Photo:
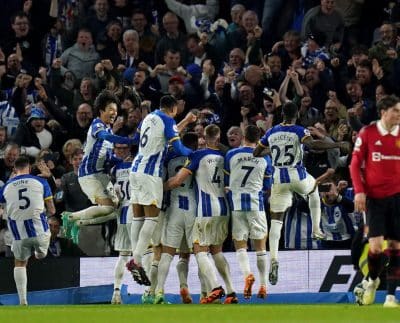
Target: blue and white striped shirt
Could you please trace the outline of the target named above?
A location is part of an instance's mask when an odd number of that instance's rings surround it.
[[[303,180],[306,176],[306,170],[302,163],[304,151],[303,144],[304,139],[310,136],[309,131],[303,127],[291,124],[281,124],[275,126],[267,131],[260,141],[260,144],[265,147],[269,147],[271,151],[272,161],[274,167],[273,182],[274,184],[285,183],[289,183],[294,180]]]
[[[131,171],[134,172],[146,174],[158,177],[162,177],[163,164],[167,151],[168,144],[176,140],[179,140],[178,130],[174,119],[160,110],[156,110],[145,117],[141,125],[140,129],[139,150],[135,158],[132,163]]]
[[[132,218],[128,216],[128,209],[130,206],[130,192],[129,177],[131,165],[131,162],[121,162],[114,166],[112,170],[112,174],[115,178],[116,181],[114,185],[114,189],[118,196],[120,200],[121,210],[120,214],[117,220],[119,224],[126,224],[132,222]]]
[[[112,157],[113,151],[113,144],[109,141],[98,138],[98,134],[102,131],[106,131],[112,135],[112,129],[104,123],[101,119],[95,118],[92,123],[88,131],[86,142],[84,149],[84,156],[78,172],[79,177],[90,175],[98,173],[105,172],[110,161]]]
[[[45,200],[52,199],[52,193],[48,183],[45,179],[35,176],[26,174],[14,177],[8,181],[2,188],[0,192],[0,203],[6,203],[6,212],[8,219],[8,227],[15,240],[20,240],[39,236],[45,234],[49,229],[45,212]]]
[[[231,189],[227,194],[228,200],[231,210],[240,211],[264,211],[264,196],[263,191],[271,188],[272,164],[271,159],[268,155],[264,157],[253,157],[254,148],[248,147],[240,147],[229,151],[225,157],[225,184]]]
[[[230,215],[225,197],[224,184],[224,175],[223,171],[224,165],[224,156],[220,151],[207,148],[193,152],[189,157],[189,163],[184,168],[195,174],[197,202],[197,216],[200,217],[225,216]]]

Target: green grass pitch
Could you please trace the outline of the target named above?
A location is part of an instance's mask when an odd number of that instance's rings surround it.
[[[400,308],[390,309],[383,308],[382,304],[365,307],[360,307],[352,304],[312,305],[219,305],[122,305],[118,306],[106,305],[81,305],[59,306],[30,306],[26,307],[14,306],[0,306],[0,323],[12,322],[17,323],[44,322],[61,323],[89,322],[98,323],[105,322],[118,323],[125,322],[138,323],[155,322],[159,323],[168,322],[208,322],[230,322],[234,323],[247,322],[353,322],[372,322],[376,323],[387,322],[400,322]]]

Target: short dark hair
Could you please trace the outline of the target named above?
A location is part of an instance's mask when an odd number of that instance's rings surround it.
[[[291,120],[297,118],[298,110],[298,108],[296,104],[292,102],[287,102],[283,105],[282,110],[283,117],[287,120]]]
[[[28,156],[26,155],[21,155],[15,160],[14,164],[14,168],[18,170],[24,169],[25,168],[30,165],[30,160]]]
[[[260,130],[257,126],[253,125],[249,125],[245,128],[244,133],[244,135],[245,139],[251,143],[257,143],[261,135]]]
[[[360,60],[358,67],[366,68],[370,70],[371,72],[372,70],[372,64],[370,60],[366,59],[365,59],[361,61]]]
[[[115,96],[112,92],[105,90],[103,90],[96,98],[94,104],[94,108],[97,114],[98,113],[99,115],[100,111],[104,111],[107,105],[111,103],[113,103],[117,104],[118,107],[119,103],[119,100],[116,95]]]
[[[18,18],[27,18],[29,22],[29,16],[23,11],[19,11],[17,12],[13,15],[11,16],[10,20],[11,24],[14,24],[17,17]]]
[[[166,96],[161,97],[160,102],[160,107],[163,109],[171,110],[172,108],[178,104],[178,102],[173,96],[169,95],[164,95]]]
[[[394,107],[398,102],[399,104],[400,100],[397,96],[393,95],[390,95],[383,98],[377,103],[377,107],[378,111],[384,110],[388,110],[389,108]]]
[[[198,137],[197,133],[193,132],[186,132],[182,137],[182,143],[186,146],[192,149],[192,150],[196,150],[198,147]]]

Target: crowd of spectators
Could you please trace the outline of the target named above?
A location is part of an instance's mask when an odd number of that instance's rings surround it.
[[[203,130],[207,124],[218,124],[224,134],[222,142],[229,149],[240,145],[244,126],[254,124],[264,131],[281,122],[281,105],[289,100],[295,102],[300,110],[299,123],[309,129],[313,137],[331,141],[347,140],[353,143],[359,130],[378,118],[376,105],[385,95],[400,94],[400,43],[398,33],[400,18],[400,1],[346,0],[299,0],[295,1],[259,0],[154,1],[150,0],[1,0],[0,28],[0,180],[5,183],[12,173],[14,160],[21,154],[26,154],[36,161],[32,172],[47,178],[54,194],[59,215],[63,210],[77,211],[91,204],[84,196],[77,181],[77,171],[89,126],[96,113],[92,108],[95,97],[103,89],[111,90],[121,101],[119,116],[113,126],[114,133],[123,136],[133,136],[139,123],[146,114],[158,108],[160,96],[170,94],[179,100],[180,120],[187,112],[197,110],[199,119],[191,129],[199,134],[199,148],[204,146]],[[321,193],[323,209],[322,228],[328,240],[321,244],[311,240],[309,234],[301,228],[309,226],[309,211],[300,196],[287,213],[282,247],[293,249],[326,248],[348,248],[361,217],[353,212],[351,182],[348,171],[351,152],[332,149],[327,152],[307,151],[304,162],[309,172],[317,178],[328,178],[326,192]],[[112,237],[116,224],[109,223],[86,229],[88,234],[97,234],[105,240],[100,251],[81,246],[87,255],[112,254]],[[8,242],[4,219],[0,226],[0,254],[4,254]]]

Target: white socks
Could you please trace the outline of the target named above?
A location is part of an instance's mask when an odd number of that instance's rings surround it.
[[[211,290],[220,286],[218,283],[216,275],[214,269],[208,256],[206,252],[200,252],[196,254],[196,258],[199,268],[200,269],[207,286],[208,286],[210,290]]]
[[[261,250],[263,251],[258,251],[256,252],[257,262],[257,266],[259,274],[260,284],[261,285],[266,285],[267,279],[266,280],[267,274],[267,254],[265,250]]]
[[[171,262],[172,262],[173,258],[173,256],[168,253],[162,253],[160,261],[158,267],[158,271],[156,292],[163,292],[165,284],[169,271]]]
[[[241,248],[237,250],[236,251],[236,255],[239,266],[244,276],[245,279],[251,272],[247,251],[245,248]]]
[[[229,265],[224,256],[222,252],[213,255],[213,258],[217,269],[219,273],[223,279],[227,290],[227,294],[230,294],[234,292],[234,290],[230,273]]]
[[[201,287],[201,297],[207,296],[208,292],[210,292],[212,287],[208,286],[206,278],[204,276],[201,271],[199,267],[198,268],[198,276],[200,281]]]
[[[147,249],[150,243],[155,228],[156,228],[158,221],[158,217],[149,217],[144,219],[144,222],[139,234],[139,237],[137,242],[136,247],[133,252],[133,258],[138,265],[141,265],[142,259],[142,257],[144,253]]]
[[[129,261],[129,256],[124,256],[120,255],[115,265],[114,272],[114,289],[121,289],[122,281],[126,263]]]
[[[187,280],[189,268],[188,263],[188,259],[186,258],[180,258],[176,266],[177,271],[180,284],[180,288],[186,288],[188,287]]]
[[[14,278],[19,298],[20,305],[27,305],[27,276],[26,267],[14,267]]]
[[[153,260],[154,257],[153,250],[152,248],[148,248],[145,252],[142,258],[142,265],[145,271],[147,276],[150,276],[150,273]]]
[[[154,292],[156,288],[158,279],[159,261],[157,260],[153,260],[151,265],[150,274],[148,277],[151,283],[150,289],[149,290],[154,293]]]
[[[83,220],[92,219],[96,217],[107,215],[113,212],[116,209],[112,206],[98,205],[94,206],[92,206],[83,210],[75,212],[74,212],[70,215],[71,220]]]
[[[278,259],[279,240],[280,240],[281,235],[281,231],[283,223],[282,221],[272,219],[271,222],[271,226],[269,234],[269,238],[270,256],[271,259]]]
[[[312,222],[312,226],[313,232],[320,232],[321,212],[321,204],[319,194],[317,190],[314,191],[314,192],[309,195],[309,199],[308,203],[310,211],[310,214]]]
[[[139,217],[141,218],[135,217],[134,217],[131,224],[131,233],[130,231],[131,237],[131,244],[132,252],[134,252],[139,238],[139,234],[144,223],[144,217]]]

